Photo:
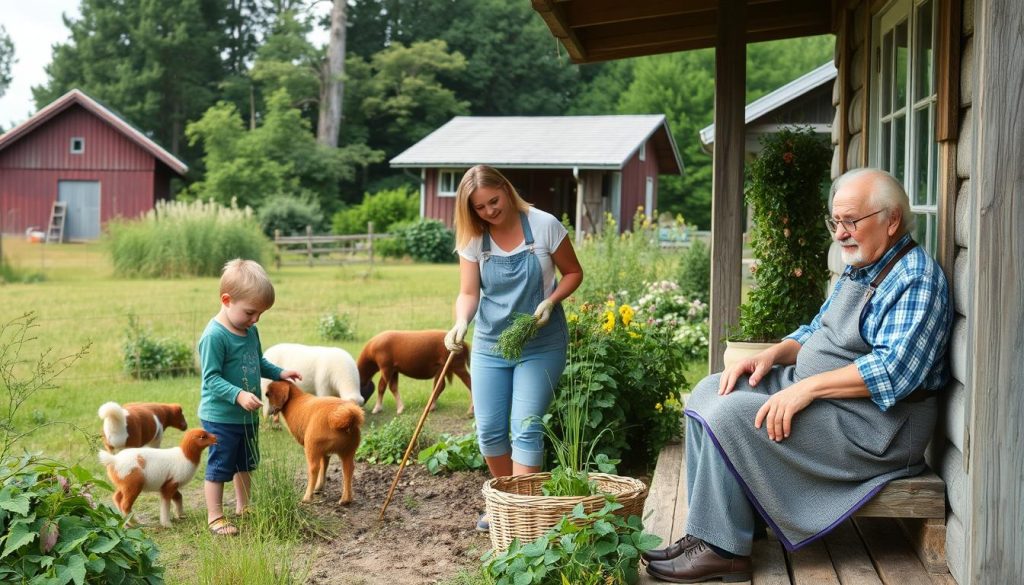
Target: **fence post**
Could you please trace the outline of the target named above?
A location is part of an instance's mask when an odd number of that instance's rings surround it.
[[[374,235],[373,222],[369,221],[367,225],[368,229],[368,237],[369,259],[370,270],[372,270],[374,261],[373,238]]]
[[[306,227],[307,247],[308,265],[311,269],[314,265],[313,260],[312,231],[311,225],[307,225]]]
[[[281,270],[281,252],[279,240],[280,238],[280,229],[274,229],[274,238],[275,260],[275,266],[277,270]]]

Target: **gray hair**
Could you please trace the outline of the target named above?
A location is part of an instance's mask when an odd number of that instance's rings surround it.
[[[872,205],[886,210],[886,217],[891,216],[893,210],[899,209],[901,218],[898,235],[903,235],[913,230],[915,225],[915,215],[911,210],[909,198],[901,182],[892,175],[884,170],[873,168],[859,168],[848,171],[835,180],[831,188],[829,201],[830,207],[837,191],[848,181],[864,175],[869,175],[873,177],[870,190],[870,201]]]

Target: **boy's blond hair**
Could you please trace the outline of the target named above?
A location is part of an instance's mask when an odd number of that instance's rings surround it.
[[[220,294],[229,294],[234,301],[251,301],[269,308],[274,304],[275,298],[274,288],[266,271],[258,262],[237,258],[226,263],[223,268],[220,283]]]

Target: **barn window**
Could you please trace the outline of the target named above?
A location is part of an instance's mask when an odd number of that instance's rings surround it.
[[[453,169],[442,169],[438,171],[438,186],[437,193],[438,197],[455,197],[459,182],[464,171]]]
[[[874,47],[874,91],[873,110],[874,134],[872,160],[900,180],[906,188],[916,220],[913,238],[934,256],[937,249],[938,206],[937,201],[937,146],[934,121],[937,100],[934,47],[935,2],[931,0],[898,0],[889,5],[878,17]]]
[[[85,141],[83,137],[73,137],[70,141],[70,153],[75,154],[80,154],[84,153],[85,145]]]

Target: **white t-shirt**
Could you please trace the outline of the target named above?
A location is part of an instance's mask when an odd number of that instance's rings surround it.
[[[552,214],[530,207],[527,217],[534,239],[534,251],[542,269],[544,289],[549,294],[555,288],[555,267],[551,255],[558,247],[567,234],[566,228]],[[458,253],[464,258],[470,261],[479,263],[482,247],[482,237],[475,237]],[[510,256],[527,249],[525,240],[512,250],[506,251],[497,246],[492,237],[490,253],[494,256]]]

